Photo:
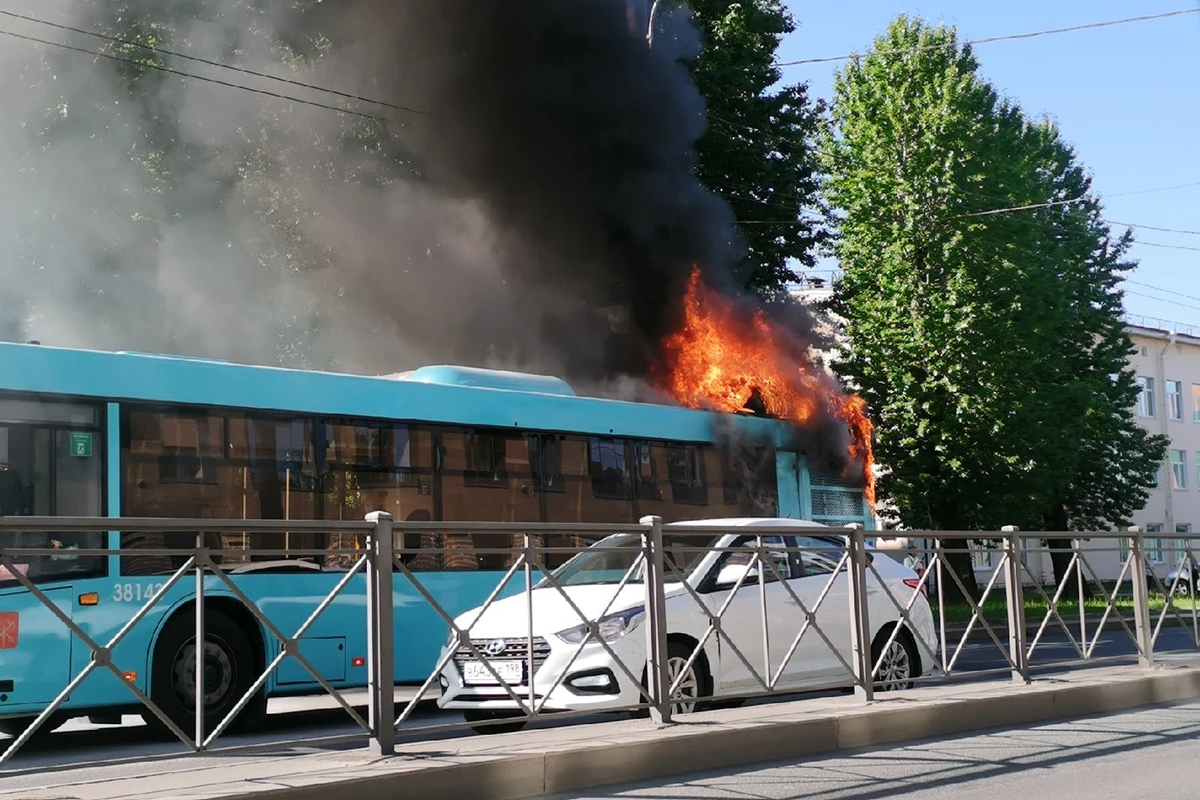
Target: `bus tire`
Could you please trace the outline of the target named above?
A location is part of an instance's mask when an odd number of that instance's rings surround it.
[[[205,628],[206,647],[204,732],[207,736],[220,724],[258,677],[253,648],[245,631],[227,613],[212,608],[206,609]],[[195,736],[195,635],[194,620],[191,614],[183,613],[175,616],[167,623],[158,639],[151,668],[151,699],[166,716],[186,734]],[[254,730],[261,727],[266,715],[266,693],[260,688],[227,730],[231,732]],[[141,712],[148,725],[169,734],[169,730],[149,708]]]

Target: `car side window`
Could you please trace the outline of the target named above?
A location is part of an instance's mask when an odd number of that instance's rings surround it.
[[[793,575],[791,555],[786,548],[790,545],[782,535],[762,536],[762,543],[766,550],[762,559],[769,559],[770,564],[774,565],[774,570],[761,560],[753,564],[754,549],[757,545],[757,537],[739,537],[721,557],[717,562],[714,574],[714,585],[719,588],[732,588],[742,575],[746,575],[741,586],[757,585],[759,575],[765,573],[767,582],[777,581],[781,575],[785,579],[791,579]]]
[[[806,536],[797,536],[797,547],[804,548],[799,554],[805,575],[827,575],[834,572],[846,551],[829,539]]]

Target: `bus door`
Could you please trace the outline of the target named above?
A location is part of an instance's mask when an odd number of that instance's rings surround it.
[[[10,518],[25,516],[102,516],[103,442],[100,406],[4,398],[0,400],[0,515]],[[45,704],[54,698],[70,680],[73,649],[84,662],[91,657],[53,612],[22,588],[8,568],[0,568],[0,682],[12,681],[12,690],[0,707],[0,712],[19,704]],[[12,557],[13,568],[30,578],[67,616],[75,617],[73,580],[105,575],[107,558],[72,556],[72,549],[104,547],[105,534],[25,532],[19,530],[0,533],[0,539],[6,547],[45,548],[61,551],[61,555]]]

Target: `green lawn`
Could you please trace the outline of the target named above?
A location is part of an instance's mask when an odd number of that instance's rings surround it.
[[[1032,598],[1027,590],[1025,605],[1027,623],[1038,625],[1047,613],[1047,604],[1034,590]],[[982,608],[984,618],[990,622],[1007,622],[1007,608],[1002,592],[998,599],[990,599]],[[947,603],[945,611],[946,622],[966,622],[971,618],[972,610],[967,603]],[[1058,613],[1068,625],[1079,622],[1079,607],[1077,601],[1063,599],[1058,605]],[[1097,620],[1103,615],[1106,604],[1104,598],[1096,598],[1084,602],[1085,614],[1089,621]],[[1133,609],[1132,597],[1119,595],[1114,606],[1130,621]],[[1173,604],[1180,612],[1190,614],[1195,602],[1190,598],[1175,598]],[[1150,599],[1151,612],[1161,612],[1165,605],[1165,597],[1153,594]],[[1118,625],[1115,614],[1110,614],[1110,622]],[[935,602],[933,610],[936,618],[938,610]],[[1051,625],[1057,627],[1057,622],[1051,619]]]

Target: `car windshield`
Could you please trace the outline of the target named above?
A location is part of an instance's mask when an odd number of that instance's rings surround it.
[[[556,582],[563,585],[619,584],[639,557],[642,537],[634,534],[618,534],[604,539],[575,556],[552,573]],[[663,538],[666,566],[666,581],[676,582],[689,576],[720,537],[714,536],[682,535],[666,534]],[[643,580],[644,564],[640,564],[627,583],[639,583]],[[538,586],[548,586],[550,581],[544,580]]]

